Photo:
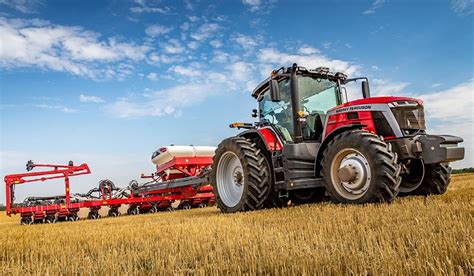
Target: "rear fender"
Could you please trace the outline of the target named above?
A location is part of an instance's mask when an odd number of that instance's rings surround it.
[[[279,138],[273,130],[269,127],[265,127],[263,128],[255,129],[251,129],[243,132],[238,135],[239,137],[243,137],[251,139],[253,139],[257,138],[262,144],[267,151],[272,151],[281,150],[283,149],[283,145]]]

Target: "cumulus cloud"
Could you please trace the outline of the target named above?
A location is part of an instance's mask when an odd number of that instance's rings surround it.
[[[464,142],[460,144],[466,148],[465,160],[453,163],[452,166],[459,167],[472,166],[474,159],[474,98],[473,94],[474,90],[474,77],[470,80],[445,90],[439,91],[426,92],[421,94],[411,94],[417,98],[421,98],[424,102],[424,106],[427,119],[427,126],[430,133],[437,134],[446,134],[457,135],[463,138]]]
[[[185,49],[177,39],[171,39],[167,42],[169,43],[164,44],[163,47],[164,52],[171,54],[179,54],[183,52],[184,52]]]
[[[214,23],[206,23],[202,25],[201,25],[196,32],[192,33],[191,36],[194,39],[198,41],[203,41],[211,37],[218,31],[220,27],[218,24]]]
[[[217,49],[218,48],[222,47],[223,45],[222,41],[217,39],[213,39],[215,40],[211,40],[209,43],[212,47]]]
[[[147,76],[146,75],[147,79],[154,81],[156,81],[158,78],[158,74],[153,72],[151,74],[150,72]]]
[[[307,55],[318,54],[320,53],[320,51],[312,47],[306,46],[304,47],[302,47],[298,49],[298,53],[303,55]]]
[[[78,26],[72,27],[52,24],[46,21],[36,19],[30,20],[0,18],[0,32],[3,43],[0,53],[0,67],[4,68],[29,67],[37,67],[57,71],[67,72],[74,75],[86,76],[91,78],[106,77],[113,77],[124,73],[129,65],[123,64],[120,70],[108,65],[119,61],[136,62],[144,59],[149,48],[148,46],[122,42],[112,37],[106,40],[99,40],[100,34],[88,31]]]
[[[190,84],[178,85],[170,88],[153,91],[147,93],[146,97],[138,98],[119,98],[113,103],[107,106],[106,110],[110,115],[125,118],[149,116],[154,116],[175,115],[179,114],[182,108],[200,103],[209,96],[219,91],[216,84],[204,83],[199,84]]]
[[[262,38],[258,36],[254,36],[254,37],[241,34],[238,34],[235,38],[234,40],[245,50],[249,52],[254,50],[260,43]]]
[[[392,96],[400,94],[409,84],[408,82],[397,82],[388,80],[380,79],[373,79],[371,82],[372,87],[370,88],[373,92],[372,94],[375,96]]]
[[[151,37],[156,37],[156,36],[168,33],[173,29],[172,27],[168,27],[156,24],[148,26],[145,30],[145,33]]]
[[[426,102],[426,109],[427,115],[431,118],[443,121],[469,121],[474,124],[474,98],[473,94],[474,90],[474,77],[473,79],[443,91],[429,92],[423,93],[415,96]]]
[[[79,101],[85,103],[101,103],[106,102],[103,99],[97,96],[89,96],[81,94],[79,97]]]
[[[254,12],[259,11],[262,5],[262,1],[260,0],[242,0],[242,3],[248,7],[250,11]]]
[[[191,66],[185,67],[187,66],[175,65],[177,66],[173,66],[167,71],[172,72],[173,72],[180,75],[188,77],[196,77],[201,75],[201,73],[196,66]]]
[[[262,63],[263,67],[269,68],[268,64],[269,65],[273,65],[275,68],[282,65],[289,66],[293,63],[296,63],[309,69],[317,68],[321,66],[330,68],[331,71],[340,71],[345,73],[349,75],[352,75],[360,70],[360,67],[350,62],[337,59],[331,59],[323,55],[316,52],[311,54],[294,54],[281,52],[273,48],[262,48],[257,55],[258,60]],[[269,75],[267,71],[265,71],[265,75]]]

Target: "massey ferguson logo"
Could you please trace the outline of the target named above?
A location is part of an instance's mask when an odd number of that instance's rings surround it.
[[[370,105],[362,105],[360,106],[355,106],[347,107],[336,110],[336,113],[348,112],[352,111],[365,110],[369,110],[373,107]]]

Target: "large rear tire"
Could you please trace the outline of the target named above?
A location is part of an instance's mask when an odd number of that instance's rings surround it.
[[[327,192],[332,201],[336,203],[344,203],[361,204],[375,202],[392,202],[398,193],[401,180],[400,173],[401,167],[397,162],[397,154],[391,151],[391,145],[385,142],[377,136],[364,130],[353,130],[344,132],[334,137],[325,150],[322,162],[322,174]]]
[[[414,193],[420,195],[428,195],[432,194],[439,195],[443,194],[446,192],[451,180],[451,174],[452,168],[447,164],[441,163],[436,164],[425,164],[425,176],[421,184]]]
[[[242,211],[256,210],[264,208],[271,190],[271,181],[270,168],[264,155],[258,147],[251,140],[240,137],[232,137],[224,140],[220,143],[216,151],[213,161],[214,166],[210,176],[214,191],[218,208],[225,213],[232,213]]]

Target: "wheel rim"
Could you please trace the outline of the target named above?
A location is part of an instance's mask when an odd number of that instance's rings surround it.
[[[243,194],[244,188],[244,176],[243,167],[241,162],[236,154],[232,152],[228,151],[222,155],[219,161],[217,168],[216,180],[217,184],[218,192],[220,198],[225,205],[229,207],[233,207],[237,205],[241,199]]]
[[[364,155],[355,149],[343,149],[336,154],[331,164],[331,180],[334,187],[339,194],[349,200],[355,200],[360,198],[367,192],[371,179],[371,170],[368,162]]]

